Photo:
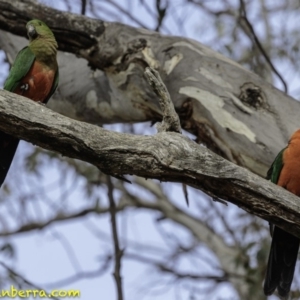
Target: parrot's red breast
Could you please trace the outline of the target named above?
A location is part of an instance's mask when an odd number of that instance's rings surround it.
[[[35,101],[44,102],[49,95],[52,88],[55,75],[55,71],[46,67],[44,64],[36,60],[33,64],[26,76],[22,79],[20,83],[14,92],[17,94],[22,95],[26,97]]]
[[[58,46],[53,33],[49,27],[43,22],[37,19],[29,21],[26,25],[27,33],[29,40],[29,44],[19,51],[14,62],[7,78],[4,84],[4,90],[24,96],[34,101],[46,104],[53,94],[58,85],[59,77],[59,73],[57,61],[57,50]],[[0,131],[0,187],[4,182],[19,143],[19,139],[4,132]]]
[[[295,195],[300,196],[300,130],[297,130],[293,135],[290,140],[288,146],[283,153],[283,166],[280,174],[279,179],[277,184],[282,187],[286,189]]]

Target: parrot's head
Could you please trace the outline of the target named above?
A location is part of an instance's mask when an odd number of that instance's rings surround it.
[[[26,24],[27,32],[27,34],[29,38],[30,41],[32,41],[39,38],[48,37],[54,36],[52,32],[48,26],[43,22],[39,20],[35,19],[30,21]]]

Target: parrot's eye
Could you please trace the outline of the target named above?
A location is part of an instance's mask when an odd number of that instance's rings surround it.
[[[27,31],[28,33],[28,37],[31,39],[35,39],[38,35],[38,34],[34,26],[32,25],[28,25]]]

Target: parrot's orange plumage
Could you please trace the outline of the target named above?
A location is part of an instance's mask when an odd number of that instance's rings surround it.
[[[279,179],[277,184],[282,187],[286,189],[295,195],[300,196],[300,130],[297,130],[290,139],[288,146],[283,153],[283,161],[284,163],[280,174]]]
[[[264,291],[265,295],[270,295],[277,289],[279,296],[283,299],[287,299],[290,291],[294,275],[295,268],[297,260],[300,242],[299,238],[284,230],[271,224],[272,240],[266,274],[264,285]],[[291,137],[287,147],[281,150],[276,157],[266,177],[274,183],[286,189],[295,195],[300,196],[300,130],[297,130]]]
[[[29,71],[26,75],[21,81],[19,85],[14,92],[17,94],[22,95],[30,99],[35,101],[44,102],[47,98],[52,88],[55,77],[55,70],[47,68],[44,64],[36,60]]]

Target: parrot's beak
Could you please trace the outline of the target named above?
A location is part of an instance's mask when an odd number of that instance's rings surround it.
[[[38,35],[36,30],[34,26],[30,24],[27,26],[27,33],[30,40],[31,38],[31,40],[36,38]]]

